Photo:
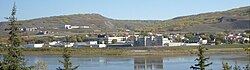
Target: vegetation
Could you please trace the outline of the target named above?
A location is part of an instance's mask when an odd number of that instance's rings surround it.
[[[230,10],[227,11],[217,12],[204,13],[196,15],[184,16],[175,18],[168,20],[163,21],[158,24],[151,26],[149,26],[153,28],[148,28],[148,26],[146,26],[143,28],[140,28],[141,32],[145,28],[148,29],[159,29],[166,30],[166,29],[170,31],[180,31],[185,29],[191,26],[197,25],[210,24],[214,24],[224,22],[230,22],[237,21],[242,19],[246,19],[249,20],[249,16],[250,16],[249,12],[250,6],[246,6],[248,7],[243,7]],[[230,27],[234,27],[234,26],[227,24],[224,25],[220,27],[216,27],[221,25],[210,26],[206,25],[206,27],[212,27],[208,29],[216,28],[214,29],[219,29],[223,28],[226,29],[230,29]],[[199,28],[190,28],[193,30],[197,30]],[[242,28],[239,25],[235,27]],[[242,26],[245,28],[247,29],[250,27],[246,27]],[[249,24],[245,23],[243,24],[247,25]],[[235,29],[237,28],[233,28],[231,29]],[[200,29],[205,29],[203,28],[202,28]]]
[[[223,66],[223,70],[250,70],[250,68],[249,64],[247,64],[243,67],[241,69],[241,67],[236,64],[238,63],[235,63],[234,67],[229,65],[228,63],[223,63],[222,61]]]
[[[70,61],[71,55],[70,54],[71,52],[67,49],[70,48],[66,46],[63,50],[64,52],[63,51],[63,56],[62,56],[64,59],[64,61],[59,60],[59,62],[63,64],[64,66],[64,68],[58,67],[60,68],[56,68],[56,70],[76,70],[79,66],[80,65],[73,67],[72,66],[72,62]],[[66,38],[67,44],[69,44],[69,42],[70,38]]]
[[[7,47],[8,51],[7,49],[7,55],[4,55],[3,61],[2,59],[0,62],[0,70],[28,70],[32,68],[33,67],[28,67],[26,66],[26,62],[24,58],[24,56],[22,52],[22,50],[20,46],[21,46],[22,41],[19,35],[20,31],[19,32],[18,26],[21,24],[17,24],[16,21],[16,16],[15,18],[16,12],[16,8],[15,3],[12,10],[11,16],[5,19],[8,19],[10,23],[9,25],[12,26],[8,29],[5,30],[10,30],[9,35],[9,45]]]
[[[62,57],[64,58],[64,61],[59,60],[59,62],[63,64],[64,66],[64,68],[63,68],[60,67],[55,70],[75,70],[80,66],[72,67],[72,62],[70,60],[71,56],[70,55],[70,51],[69,53],[67,46],[65,49],[64,47],[64,52]]]
[[[48,64],[46,63],[42,60],[38,60],[35,65],[35,66],[34,70],[48,70]]]
[[[233,67],[228,65],[230,64],[222,62],[223,68],[223,70],[231,70],[232,68]]]
[[[205,57],[204,52],[206,51],[204,50],[208,50],[204,47],[200,46],[198,48],[198,52],[197,56],[198,56],[200,57],[194,60],[200,62],[197,64],[194,65],[196,66],[191,66],[190,68],[195,70],[199,69],[200,70],[205,70],[206,68],[207,67],[213,63],[210,63],[206,64],[207,61],[208,63],[209,58]]]

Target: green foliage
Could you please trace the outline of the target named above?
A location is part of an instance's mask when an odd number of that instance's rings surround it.
[[[223,70],[250,70],[250,68],[249,64],[246,64],[244,68],[243,66],[241,69],[241,67],[237,65],[237,61],[234,66],[234,67],[231,66],[227,63],[223,63],[222,61],[223,66]]]
[[[226,34],[221,32],[219,33],[217,33],[215,37],[216,39],[216,44],[220,44],[225,41],[225,38]]]
[[[42,60],[38,60],[36,63],[34,70],[48,70],[48,64],[46,63]]]
[[[213,63],[209,63],[207,64],[204,62],[208,62],[209,58],[205,57],[204,52],[206,51],[204,50],[208,50],[204,47],[200,46],[198,48],[198,54],[196,54],[200,57],[198,58],[197,58],[194,60],[200,62],[197,64],[194,65],[196,66],[191,66],[190,68],[195,70],[199,69],[200,70],[205,70],[206,67],[212,64]]]
[[[193,34],[186,34],[185,37],[189,39],[194,37]]]
[[[77,37],[73,35],[69,37],[68,41],[71,42],[77,42]]]
[[[72,62],[70,60],[71,56],[70,55],[70,50],[69,52],[67,47],[65,48],[64,49],[63,56],[62,56],[64,59],[64,61],[59,60],[59,62],[63,64],[64,66],[64,68],[58,67],[60,68],[56,68],[56,70],[75,70],[80,66],[72,67]]]
[[[248,37],[250,35],[248,34],[243,34],[240,36],[244,37]]]
[[[27,67],[26,64],[26,62],[24,58],[24,55],[23,55],[21,47],[20,47],[22,43],[22,40],[19,35],[20,31],[19,32],[18,26],[21,24],[17,24],[16,21],[16,16],[15,18],[16,13],[16,9],[15,4],[14,4],[11,15],[11,16],[7,18],[5,18],[9,20],[10,24],[8,25],[12,26],[8,29],[6,30],[10,30],[9,35],[10,35],[9,38],[9,45],[7,47],[7,55],[4,56],[3,60],[0,61],[0,70],[29,70],[33,68],[31,65],[31,67]]]

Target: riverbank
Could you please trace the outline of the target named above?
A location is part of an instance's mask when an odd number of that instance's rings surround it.
[[[143,55],[157,55],[161,56],[168,55],[181,55],[194,54],[198,51],[196,47],[178,46],[180,47],[137,47],[119,48],[71,48],[69,49],[72,55],[132,55],[130,56],[136,55],[134,56]],[[245,50],[245,48],[250,47],[248,44],[234,44],[232,45],[222,45],[204,46],[209,49],[207,50],[206,54],[211,54],[228,53],[248,53],[250,52],[249,50]],[[62,54],[63,50],[63,48],[58,48],[55,47],[51,48],[25,48],[23,49],[23,53],[26,55],[58,55]],[[1,51],[0,54],[5,54],[7,53],[6,49],[2,48],[0,50]]]

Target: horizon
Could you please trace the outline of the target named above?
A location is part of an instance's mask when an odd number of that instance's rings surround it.
[[[26,20],[55,16],[67,15],[78,14],[99,14],[105,17],[113,19],[124,20],[164,20],[171,19],[177,17],[183,16],[194,15],[203,13],[214,12],[230,10],[230,9],[243,7],[248,6],[250,6],[250,4],[248,4],[248,0],[243,1],[228,1],[224,0],[218,1],[214,0],[210,1],[166,1],[162,0],[156,1],[144,1],[140,0],[136,1],[130,0],[124,1],[107,0],[109,1],[99,1],[95,0],[89,1],[85,0],[65,1],[59,1],[61,2],[57,4],[58,0],[52,0],[54,1],[46,0],[41,1],[39,0],[31,0],[21,1],[15,0],[11,0],[9,1],[0,1],[0,8],[4,10],[0,13],[0,22],[7,21],[4,17],[8,17],[9,16],[14,2],[16,2],[17,10],[17,16],[18,20]],[[220,3],[222,2],[225,4],[217,4]],[[190,11],[189,8],[193,8]],[[176,6],[174,7],[169,7],[171,6]],[[112,2],[114,3],[109,3]],[[192,3],[195,2],[197,3]],[[178,4],[173,4],[176,3]]]

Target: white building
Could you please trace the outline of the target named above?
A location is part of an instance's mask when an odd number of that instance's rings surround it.
[[[183,46],[185,44],[183,43],[176,43],[170,42],[172,43],[167,43],[164,45],[169,46]]]
[[[80,28],[80,26],[71,26],[72,29],[76,29]]]
[[[113,40],[117,39],[115,40],[118,42],[122,42],[126,41],[128,37],[107,37],[108,42],[107,40],[108,44],[111,44]]]
[[[23,46],[26,48],[42,48],[44,44],[27,44]]]
[[[98,44],[97,41],[90,41],[88,42],[86,43],[88,44]]]
[[[98,47],[101,48],[105,48],[106,46],[106,44],[99,44]]]
[[[65,44],[64,47],[73,47],[74,45],[74,43],[68,43],[70,44]]]
[[[72,29],[71,26],[72,25],[65,25],[65,29]]]
[[[207,44],[208,42],[208,40],[201,40],[200,43],[203,44]]]
[[[199,46],[201,44],[197,43],[185,43],[184,46]]]

